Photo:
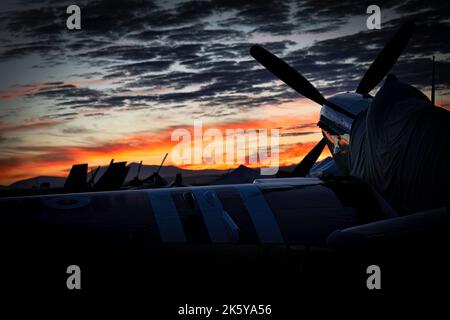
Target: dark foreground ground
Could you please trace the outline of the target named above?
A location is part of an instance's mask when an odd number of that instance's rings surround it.
[[[2,311],[12,307],[14,313],[30,313],[34,316],[55,314],[59,317],[76,314],[124,314],[131,319],[138,312],[143,319],[207,319],[204,315],[177,315],[181,306],[212,306],[216,312],[208,318],[241,319],[307,319],[325,314],[340,318],[365,318],[376,315],[390,317],[394,312],[404,315],[422,311],[429,315],[448,313],[449,272],[445,245],[414,244],[412,249],[393,249],[389,252],[355,252],[337,253],[326,249],[285,246],[221,245],[147,246],[139,238],[120,242],[103,235],[101,239],[86,232],[82,236],[55,228],[36,231],[32,227],[19,230],[2,230],[1,289]],[[270,305],[270,315],[224,315],[225,306],[236,304]],[[374,263],[381,268],[381,290],[368,290],[366,284],[367,277],[366,267]],[[81,290],[68,290],[66,284],[68,266],[74,264],[81,268]]]

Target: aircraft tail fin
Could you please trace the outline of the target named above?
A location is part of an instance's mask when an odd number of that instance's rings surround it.
[[[82,190],[86,188],[87,178],[88,164],[76,164],[74,165],[73,165],[67,178],[64,185],[64,189],[72,191],[78,191]]]
[[[115,163],[111,162],[104,174],[101,176],[95,185],[95,189],[106,190],[116,190],[121,188],[123,184],[129,169],[130,168],[126,166],[126,162],[117,162]]]

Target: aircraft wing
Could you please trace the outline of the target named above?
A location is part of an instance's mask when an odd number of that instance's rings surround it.
[[[401,247],[413,247],[416,243],[421,245],[433,243],[435,241],[440,241],[447,236],[450,220],[450,207],[444,207],[436,209],[417,213],[406,216],[397,217],[352,227],[346,229],[334,231],[327,239],[327,243],[331,248],[339,250],[362,250],[385,249],[393,249]]]

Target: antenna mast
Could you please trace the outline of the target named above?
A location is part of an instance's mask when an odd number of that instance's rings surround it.
[[[157,171],[157,173],[159,173],[168,155],[168,153],[166,153]]]
[[[431,95],[431,101],[433,106],[435,106],[435,56],[433,56],[432,63],[432,78]]]

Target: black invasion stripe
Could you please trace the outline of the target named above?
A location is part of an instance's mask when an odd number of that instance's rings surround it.
[[[171,194],[180,217],[186,237],[188,243],[211,243],[211,242],[205,222],[203,216],[192,192],[188,191],[180,191],[174,190]]]
[[[141,192],[131,191],[133,192],[113,193],[93,193],[90,197],[90,204],[89,209],[83,208],[78,209],[84,214],[79,215],[83,220],[83,216],[90,220],[90,224],[94,229],[98,224],[104,228],[110,228],[117,231],[116,237],[124,237],[140,243],[157,243],[161,242],[160,232],[147,194],[146,192]]]
[[[150,205],[149,198],[147,192],[134,192],[129,194],[133,203],[133,204],[127,208],[126,212],[130,215],[134,210],[134,212],[139,211],[138,217],[142,218],[142,222],[138,226],[133,224],[133,229],[135,234],[133,234],[134,237],[138,237],[143,239],[145,243],[150,243],[161,242],[161,238],[160,233],[151,204]],[[130,208],[135,208],[131,211]]]
[[[259,244],[260,241],[253,223],[238,190],[234,188],[228,187],[216,189],[216,192],[222,204],[223,208],[230,216],[234,221],[239,228],[239,244]]]

